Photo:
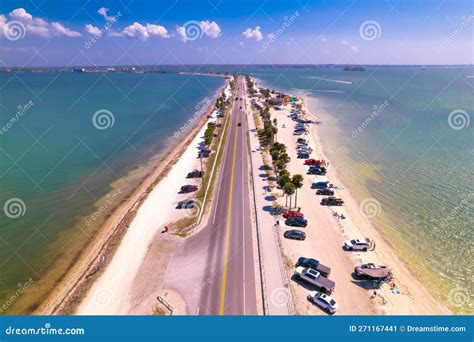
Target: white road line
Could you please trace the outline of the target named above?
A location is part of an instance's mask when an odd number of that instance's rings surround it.
[[[245,227],[244,206],[244,196],[242,196],[242,228],[243,250],[243,313],[245,316],[246,312],[246,287],[245,268],[245,245],[246,247],[245,238]],[[244,164],[242,161],[242,172],[243,182],[244,184],[245,177],[244,168]],[[242,158],[244,158],[244,153],[246,152],[245,148],[242,148]],[[244,189],[244,193],[245,195],[245,191]],[[243,133],[242,136],[243,138]]]

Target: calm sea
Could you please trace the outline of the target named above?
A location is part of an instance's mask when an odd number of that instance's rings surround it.
[[[474,99],[474,67],[368,67],[366,71],[343,71],[341,67],[315,68],[298,68],[273,67],[246,70],[267,86],[309,96],[309,108],[326,123],[322,135],[329,157],[334,160],[344,182],[354,193],[362,208],[372,217],[372,221],[425,284],[455,312],[472,313],[474,241],[474,167]]]
[[[0,74],[0,224],[0,303],[7,303],[8,313],[23,313],[35,307],[61,278],[113,208],[123,201],[151,168],[149,161],[158,157],[182,139],[180,128],[192,126],[196,112],[203,113],[216,92],[224,83],[223,78],[215,77],[154,73],[135,74],[127,73],[29,73],[7,74]]]

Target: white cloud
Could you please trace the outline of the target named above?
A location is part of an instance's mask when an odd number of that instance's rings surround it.
[[[214,21],[211,22],[207,20],[205,21],[201,21],[200,24],[201,29],[204,34],[211,38],[216,38],[220,36],[221,30],[218,24]]]
[[[53,22],[51,25],[51,26],[53,30],[54,34],[60,35],[64,35],[70,37],[80,37],[81,35],[79,32],[75,31],[73,31],[65,27],[61,24],[58,22]]]
[[[255,29],[247,28],[243,33],[246,39],[254,39],[258,41],[262,40],[263,39],[263,35],[261,31],[259,30],[261,29],[260,26],[256,26]]]
[[[245,45],[244,42],[240,42],[239,45],[242,47]]]
[[[97,27],[94,26],[90,24],[86,24],[85,27],[86,32],[92,35],[97,36],[101,35],[102,34],[101,30]]]
[[[188,41],[187,40],[186,30],[185,27],[181,26],[177,26],[176,29],[176,33],[179,39],[180,39],[184,42]]]
[[[346,45],[350,44],[349,43],[347,40],[343,40],[342,39],[341,44]]]
[[[168,38],[169,36],[168,32],[165,27],[160,25],[150,24],[143,25],[135,21],[134,23],[126,27],[120,32],[117,34],[113,34],[116,36],[122,36],[132,38],[137,38],[142,40],[146,40],[153,36],[163,38]]]
[[[358,50],[357,46],[351,46],[351,50],[355,52],[358,52]]]
[[[55,35],[62,35],[70,37],[78,37],[82,35],[78,32],[70,29],[58,22],[49,23],[45,20],[41,18],[34,17],[23,8],[18,8],[11,11],[8,15],[10,19],[20,21],[25,27],[27,32],[31,34],[40,36],[45,37],[49,37]],[[0,26],[3,26],[7,23],[5,15],[1,15],[2,19],[0,19]]]

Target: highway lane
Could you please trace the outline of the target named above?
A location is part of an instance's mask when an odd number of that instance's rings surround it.
[[[257,315],[257,307],[254,259],[249,190],[249,177],[246,133],[247,129],[246,116],[243,100],[233,101],[228,124],[228,132],[224,145],[224,152],[213,196],[213,203],[207,225],[197,234],[187,239],[175,256],[168,272],[170,276],[169,287],[178,291],[185,299],[188,313],[203,315]],[[239,77],[237,95],[239,99],[244,97],[244,77]]]

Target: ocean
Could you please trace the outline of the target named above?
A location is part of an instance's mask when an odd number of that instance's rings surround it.
[[[0,73],[0,225],[0,314],[30,313],[58,283],[113,209],[125,200],[164,153],[181,141],[184,134],[205,112],[217,91],[224,83],[224,78],[168,73]]]
[[[296,68],[279,66],[263,68],[256,67],[245,70],[267,87],[307,96],[309,109],[323,121],[322,139],[328,156],[338,168],[342,180],[350,189],[376,228],[380,230],[401,257],[432,293],[456,313],[472,313],[472,297],[474,293],[472,261],[474,257],[473,251],[474,231],[473,199],[474,195],[474,124],[470,122],[474,114],[474,77],[474,67],[382,67],[372,66],[363,71],[344,71],[342,67],[300,67]]]

